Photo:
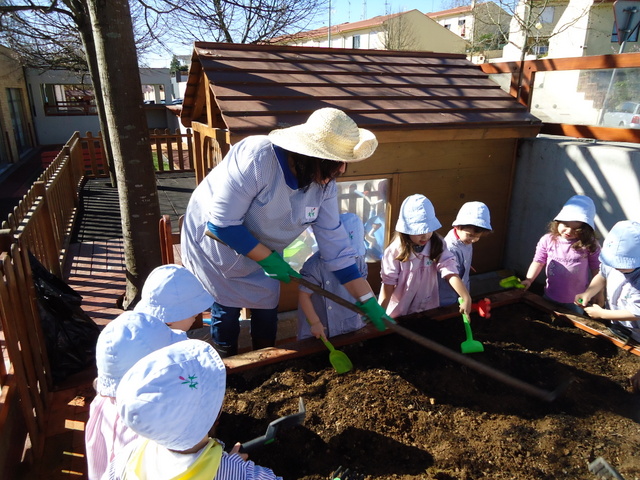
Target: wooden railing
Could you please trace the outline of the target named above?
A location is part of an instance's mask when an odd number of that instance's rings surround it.
[[[155,129],[150,132],[150,141],[157,172],[194,171],[194,156],[192,139],[193,135],[189,128],[186,133],[182,133],[178,130],[173,132],[168,129]],[[100,135],[94,136],[91,132],[87,132],[85,137],[80,138],[84,160],[84,173],[88,178],[109,176],[108,170],[103,153],[103,141]]]
[[[26,442],[30,443],[29,456],[34,459],[40,458],[43,452],[49,392],[52,387],[51,375],[28,257],[31,252],[45,267],[59,278],[63,278],[63,268],[80,202],[80,191],[85,178],[108,176],[108,169],[104,161],[102,137],[89,134],[82,138],[77,131],[69,140],[3,223],[0,233],[0,336],[3,358],[0,367],[0,478],[17,478],[15,470],[20,462]],[[185,134],[155,131],[151,135],[151,146],[157,157],[160,171],[174,171],[193,170],[191,132]]]

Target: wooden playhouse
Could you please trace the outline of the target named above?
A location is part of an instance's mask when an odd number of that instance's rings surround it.
[[[197,182],[218,163],[232,144],[249,135],[266,134],[273,129],[304,123],[310,114],[318,108],[333,107],[345,110],[360,127],[374,131],[380,144],[374,155],[365,161],[349,165],[346,175],[340,178],[342,208],[359,213],[366,224],[370,217],[382,218],[383,230],[376,233],[381,249],[385,246],[393,232],[400,204],[407,195],[422,193],[432,201],[443,227],[439,233],[446,234],[460,206],[467,201],[483,201],[490,208],[494,233],[475,246],[474,267],[478,273],[501,269],[518,140],[538,135],[542,123],[463,55],[416,52],[211,43],[199,42],[195,44],[181,116],[182,124],[193,129]],[[379,266],[373,254],[368,277],[374,289],[379,285]],[[295,308],[295,295],[285,288],[281,300],[281,310]]]

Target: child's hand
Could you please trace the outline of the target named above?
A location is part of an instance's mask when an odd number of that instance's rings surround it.
[[[312,323],[310,330],[313,336],[314,334],[315,338],[320,338],[322,338],[321,337],[326,339],[325,326],[319,321],[313,324]]]
[[[585,313],[590,317],[594,319],[602,319],[604,318],[603,313],[607,311],[598,305],[594,304],[584,308]]]
[[[472,301],[470,297],[468,296],[463,296],[465,297],[460,297],[458,301],[459,303],[459,310],[460,314],[465,314],[468,316],[470,315],[472,308]]]
[[[532,280],[530,279],[525,279],[520,282],[523,286],[524,284],[524,289],[525,291],[529,289],[532,283]]]
[[[574,299],[574,304],[575,304],[583,308],[586,308],[589,304],[591,297],[587,292],[582,292],[584,293],[577,294]]]
[[[241,443],[237,442],[233,447],[229,453],[230,455],[237,454],[244,460],[248,460],[249,456],[247,453],[240,453]]]

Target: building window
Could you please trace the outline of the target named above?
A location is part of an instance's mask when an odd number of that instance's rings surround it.
[[[536,45],[532,47],[531,53],[539,57],[548,55],[548,53],[549,47],[545,45]]]
[[[464,19],[460,19],[462,20],[458,20],[458,27],[460,32],[460,36],[465,37],[466,33],[466,20]]]
[[[617,26],[615,19],[613,23],[613,28],[611,38],[611,42],[617,42],[622,43],[619,40]],[[636,27],[631,34],[627,39],[628,42],[637,42],[638,40],[638,35],[639,29],[637,25]]]
[[[449,30],[451,30],[451,24],[445,24],[444,27],[445,28]]]
[[[355,49],[360,48],[360,35],[354,35],[353,38],[353,48]]]
[[[553,23],[554,15],[554,7],[550,7],[548,6],[544,8],[540,14],[539,18],[539,22],[543,24],[549,24]]]
[[[97,111],[94,92],[91,86],[80,84],[43,84],[41,87],[45,115],[50,116],[76,116],[97,115]]]
[[[163,104],[166,102],[165,98],[164,85],[160,84],[148,84],[142,85],[142,90],[145,104]]]
[[[9,112],[16,141],[17,148],[20,155],[30,149],[31,145],[28,134],[28,129],[25,111],[25,106],[23,100],[22,90],[18,88],[7,88],[7,96]]]

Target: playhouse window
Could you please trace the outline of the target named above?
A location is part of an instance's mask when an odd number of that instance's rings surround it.
[[[45,115],[51,116],[92,115],[97,115],[94,92],[91,86],[80,84],[42,84],[41,89]]]
[[[338,198],[340,213],[350,212],[357,214],[362,219],[364,226],[364,243],[367,262],[376,262],[381,260],[385,242],[387,228],[386,217],[388,198],[388,179],[373,179],[371,180],[353,180],[338,182]],[[284,250],[283,257],[298,272],[307,258],[317,251],[317,243],[310,227]]]

